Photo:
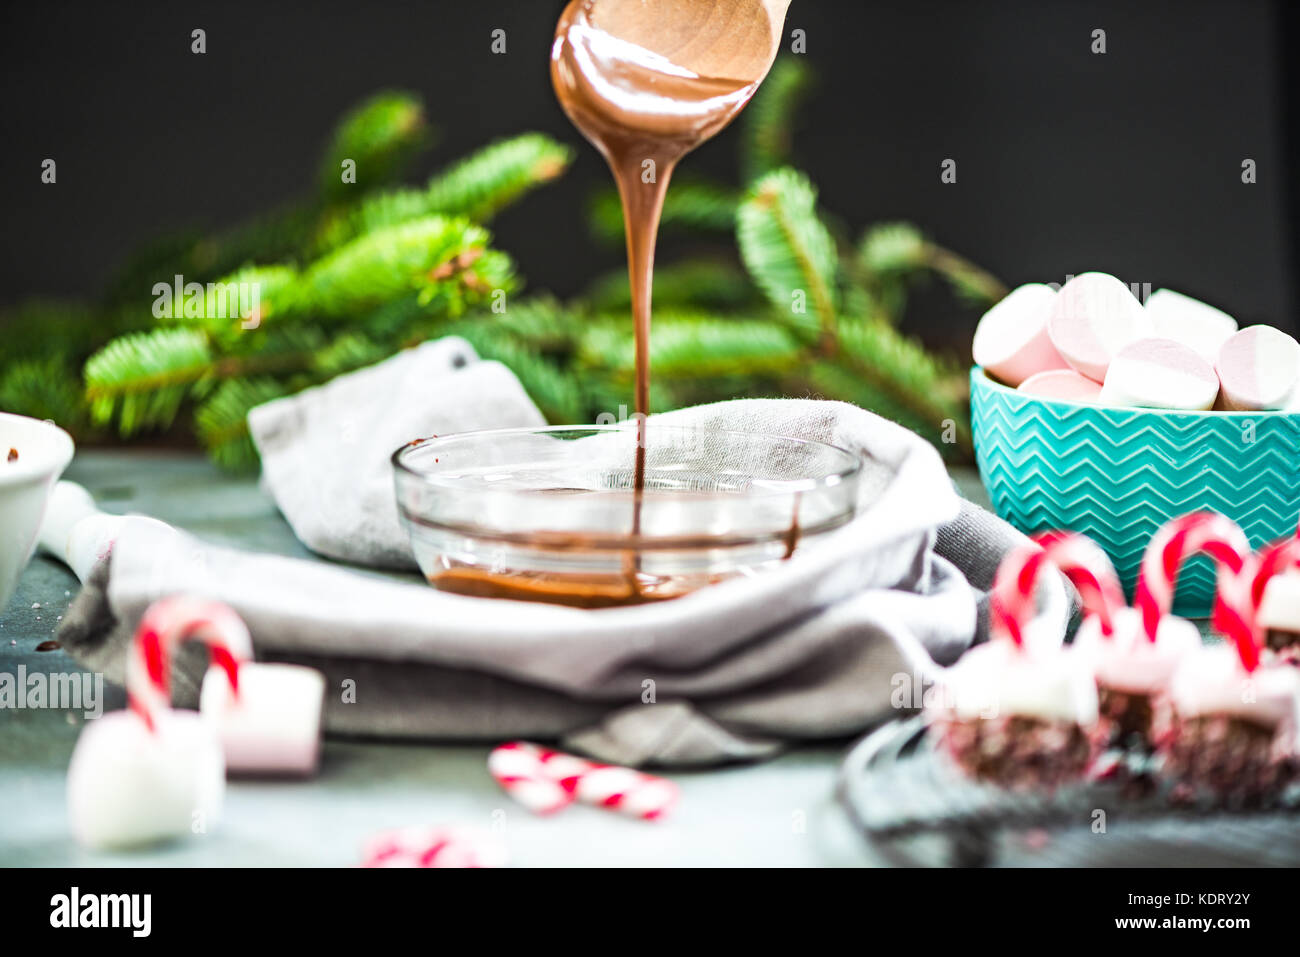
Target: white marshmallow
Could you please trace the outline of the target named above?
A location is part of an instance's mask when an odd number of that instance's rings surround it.
[[[1034,374],[1045,370],[1066,368],[1066,363],[1052,345],[1046,329],[1046,318],[1058,293],[1045,284],[1026,284],[1015,289],[985,313],[976,329],[972,349],[974,362],[994,377],[1012,386],[1017,386]]]
[[[1058,293],[1048,317],[1048,331],[1052,343],[1071,368],[1098,382],[1104,382],[1111,359],[1130,342],[1152,335],[1151,319],[1128,287],[1109,274],[1090,272],[1075,277],[1067,282]]]
[[[1056,369],[1037,373],[1020,384],[1017,391],[1048,399],[1097,404],[1102,401],[1102,388],[1100,384],[1070,369]]]
[[[1300,724],[1300,670],[1290,665],[1262,665],[1251,673],[1245,672],[1234,646],[1221,645],[1206,649],[1200,654],[1187,657],[1175,673],[1169,687],[1169,698],[1179,717],[1184,719],[1214,714],[1224,714],[1238,717],[1275,730],[1277,750],[1286,754],[1300,754],[1300,740],[1296,737]]]
[[[1259,609],[1257,619],[1260,626],[1269,629],[1300,633],[1300,571],[1293,570],[1268,579]]]
[[[1207,410],[1212,407],[1219,392],[1219,380],[1212,365],[1188,347],[1169,339],[1145,338],[1129,344],[1119,351],[1111,361],[1101,393],[1102,400],[1110,405],[1183,410]]]
[[[153,732],[134,711],[111,712],[87,724],[77,741],[68,770],[67,795],[72,832],[78,841],[91,848],[104,849],[139,846],[202,831],[210,831],[219,821],[225,786],[224,761],[214,728],[197,713],[182,711],[162,713]]]
[[[958,719],[991,718],[1014,715],[1075,722],[1084,726],[1094,725],[1098,716],[1097,690],[1089,660],[1071,650],[1040,642],[1020,647],[1008,640],[996,639],[969,650],[951,667],[944,671],[940,680],[944,702]]]
[[[1200,652],[1202,648],[1200,633],[1191,621],[1167,614],[1159,622],[1156,642],[1151,642],[1143,629],[1141,613],[1137,609],[1126,608],[1116,611],[1113,621],[1114,633],[1108,638],[1102,635],[1099,618],[1091,615],[1080,625],[1073,647],[1091,662],[1099,685],[1130,693],[1151,694],[1163,691],[1186,657]]]
[[[1187,346],[1211,363],[1215,361],[1222,345],[1238,328],[1237,321],[1231,316],[1203,302],[1168,289],[1159,289],[1149,296],[1144,307],[1153,324],[1153,336],[1175,340]]]
[[[1215,365],[1221,384],[1221,401],[1225,409],[1235,411],[1250,411],[1280,409],[1288,405],[1300,388],[1300,344],[1288,334],[1269,326],[1255,325],[1236,332],[1221,347]]]
[[[213,724],[219,735],[227,768],[232,772],[310,775],[315,772],[319,754],[322,709],[325,684],[323,674],[311,668],[284,664],[247,663],[240,665],[238,698],[233,696],[224,671],[211,667],[205,676],[200,693],[200,710]]]

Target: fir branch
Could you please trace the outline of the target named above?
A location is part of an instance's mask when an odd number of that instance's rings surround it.
[[[948,283],[960,300],[987,308],[1005,296],[1008,290],[996,277],[953,252],[930,241],[910,223],[880,223],[865,231],[860,241],[854,266],[859,267],[856,276],[890,314],[899,316],[906,304],[907,286],[926,270],[939,275]]]
[[[426,192],[430,211],[450,215],[461,215],[478,222],[485,221],[529,191],[558,177],[566,170],[573,157],[572,149],[540,133],[528,133],[497,142],[462,160],[449,169],[430,180]]]
[[[955,253],[934,244],[927,244],[927,265],[947,281],[957,296],[964,301],[987,309],[1006,296],[1009,291],[1005,284],[991,274]]]
[[[424,190],[408,189],[390,190],[365,198],[359,206],[331,220],[323,230],[320,242],[322,249],[331,249],[359,235],[434,214],[463,217],[482,223],[530,191],[560,176],[572,160],[572,149],[540,133],[528,133],[494,143],[461,161],[432,179]]]
[[[213,357],[207,337],[202,331],[188,328],[161,328],[152,331],[130,334],[112,341],[88,360],[85,367],[86,394],[94,421],[103,425],[116,417],[121,435],[130,435],[145,427],[170,425],[190,390],[213,374]]]
[[[248,379],[234,379],[223,382],[195,412],[195,423],[199,438],[210,456],[219,466],[232,471],[244,471],[254,469],[258,462],[257,451],[251,439],[246,417],[252,408],[286,394],[286,387],[274,379],[259,377]]]
[[[733,230],[739,194],[729,187],[694,179],[675,179],[666,195],[661,217],[661,232],[690,231],[725,233]],[[588,220],[591,231],[597,239],[610,243],[622,243],[625,236],[621,202],[616,191],[611,187],[596,192],[588,203]]]
[[[47,356],[53,353],[78,356],[99,334],[103,317],[88,305],[74,301],[32,299],[7,310],[0,318],[0,327],[3,331],[3,354],[6,361]]]
[[[810,86],[810,73],[797,57],[785,57],[776,61],[751,102],[741,116],[741,169],[744,182],[751,182],[771,171],[789,163],[794,117]]]
[[[345,114],[324,153],[320,171],[320,189],[324,196],[337,199],[354,189],[367,190],[384,185],[398,177],[413,157],[430,143],[431,137],[420,98],[416,94],[400,91],[384,91],[372,96]],[[345,183],[342,178],[343,164],[348,159],[356,164],[356,183]]]
[[[758,376],[783,372],[799,363],[801,345],[783,324],[770,320],[733,318],[719,319],[699,314],[677,314],[662,312],[656,315],[654,333],[651,338],[651,365],[653,377],[662,379]],[[621,379],[630,380],[634,370],[633,338],[625,322],[607,321],[590,324],[581,344],[580,359],[588,366],[605,368]]]
[[[432,216],[367,233],[313,264],[303,273],[297,303],[321,317],[344,318],[415,292],[425,309],[438,309],[453,315],[476,303],[485,301],[495,290],[513,289],[513,265],[503,253],[487,249],[488,231],[461,218]]]
[[[951,423],[959,450],[967,455],[973,451],[968,425],[968,416],[961,397],[957,373],[932,355],[919,343],[906,337],[881,317],[842,319],[839,329],[839,352],[837,361],[871,388],[878,405],[891,409],[891,418],[906,418],[915,430],[929,438],[940,434]]]
[[[41,419],[49,419],[75,435],[83,434],[88,428],[87,410],[79,383],[74,370],[61,352],[41,359],[29,358],[10,363],[0,374],[0,410]]]
[[[574,377],[492,322],[485,321],[478,323],[467,322],[460,325],[455,334],[465,337],[483,359],[499,361],[510,369],[549,422],[553,424],[571,424],[583,422],[584,404],[581,392]]]
[[[750,274],[781,315],[790,317],[796,327],[807,326],[797,306],[809,299],[821,333],[821,346],[824,352],[833,351],[837,305],[836,287],[837,255],[833,238],[816,214],[816,192],[805,176],[786,167],[768,174],[753,186],[737,213],[736,230],[742,259]]]
[[[158,299],[167,294],[167,302],[155,304],[154,313],[156,318],[203,329],[214,339],[227,343],[239,338],[242,332],[260,327],[268,320],[281,317],[293,310],[298,278],[297,270],[289,266],[264,266],[245,268],[202,286],[202,295],[190,296],[183,287],[181,300],[177,299],[171,282],[162,282],[154,289]]]

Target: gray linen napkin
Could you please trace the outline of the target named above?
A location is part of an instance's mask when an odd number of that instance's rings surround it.
[[[414,567],[395,503],[389,458],[395,449],[415,438],[483,429],[540,426],[546,422],[513,374],[497,362],[481,362],[469,343],[458,337],[446,337],[400,353],[380,364],[338,377],[321,386],[259,406],[250,412],[247,423],[262,460],[264,484],[300,541],[321,555],[379,567]]]
[[[961,653],[976,633],[976,595],[963,572],[981,586],[1004,543],[1024,540],[986,513],[964,509],[933,448],[906,430],[850,404],[805,400],[741,400],[669,413],[654,421],[788,435],[834,442],[862,454],[865,467],[858,518],[763,575],[726,582],[670,602],[596,611],[458,596],[328,563],[246,553],[208,545],[158,523],[128,523],[66,614],[59,640],[84,663],[118,681],[132,630],[150,601],[175,592],[198,593],[230,603],[249,623],[258,659],[299,662],[321,669],[328,681],[326,730],[351,735],[497,740],[520,736],[554,739],[605,760],[628,764],[696,765],[768,756],[792,741],[849,736],[911,705],[895,694]],[[386,563],[406,545],[383,501],[333,491],[331,520],[353,531],[307,544],[355,559]],[[317,436],[295,439],[365,489],[389,480],[388,449],[376,444],[363,457]],[[316,489],[284,486],[286,473],[270,467],[267,483],[299,535],[318,533],[321,517],[293,497],[319,498]],[[192,650],[178,660],[177,698],[192,704],[203,665],[201,651]],[[1050,582],[1043,612],[1065,621],[1065,591]],[[304,407],[298,419],[305,429],[333,429],[331,418]],[[384,364],[369,371],[371,390],[385,393]],[[392,402],[371,402],[375,414],[388,415]],[[487,364],[471,363],[449,379]]]

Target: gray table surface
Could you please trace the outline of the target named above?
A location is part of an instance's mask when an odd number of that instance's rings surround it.
[[[357,864],[364,840],[381,829],[421,825],[452,825],[493,829],[504,837],[514,865],[703,865],[864,866],[886,863],[856,834],[834,797],[834,783],[846,743],[800,748],[767,763],[672,775],[682,790],[681,804],[668,819],[650,825],[593,808],[572,807],[552,818],[536,819],[505,797],[486,772],[487,745],[326,740],[319,776],[307,781],[231,780],[222,821],[208,833],[147,851],[97,854],[81,848],[70,838],[64,799],[66,768],[83,719],[79,711],[3,709],[0,720],[0,865],[332,866]],[[85,485],[106,511],[150,514],[218,544],[311,558],[254,480],[225,476],[196,454],[89,450],[80,452],[66,476]],[[14,598],[0,616],[0,672],[80,672],[75,662],[61,650],[37,651],[53,634],[79,583],[59,563],[37,556],[23,575]],[[976,475],[967,469],[953,474],[959,488],[972,500],[988,504]],[[122,706],[122,690],[107,688],[105,708]],[[944,847],[923,858],[936,864],[947,860]]]

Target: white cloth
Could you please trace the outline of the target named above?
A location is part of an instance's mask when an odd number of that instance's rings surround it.
[[[338,377],[325,384],[257,407],[248,414],[249,429],[263,461],[263,483],[302,543],[325,556],[381,567],[415,567],[395,505],[390,458],[395,449],[412,439],[481,429],[538,426],[546,422],[513,373],[497,362],[481,361],[468,342],[457,337],[448,337],[399,353],[385,362]]]

